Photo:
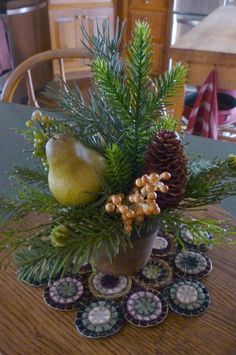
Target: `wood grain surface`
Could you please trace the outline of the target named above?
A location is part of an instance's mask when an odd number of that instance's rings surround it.
[[[169,48],[169,55],[175,63],[180,61],[189,65],[188,79],[187,82],[192,85],[201,85],[205,80],[212,69],[215,68],[217,72],[217,87],[220,89],[231,90],[235,90],[236,84],[236,38],[235,34],[236,24],[236,6],[221,6],[204,19],[199,25],[193,28],[181,37],[179,39],[174,45]]]
[[[193,28],[181,37],[176,42],[171,48],[180,48],[189,50],[193,50],[216,53],[236,54],[235,42],[236,14],[236,6],[221,6],[209,15],[197,26]]]
[[[213,263],[213,271],[203,282],[209,290],[212,298],[212,304],[208,312],[199,317],[193,318],[186,318],[176,315],[172,311],[163,323],[153,328],[142,329],[126,324],[121,331],[112,337],[99,340],[90,340],[82,337],[77,333],[74,322],[76,312],[61,312],[53,310],[47,307],[42,298],[43,289],[36,289],[17,282],[15,272],[11,267],[0,274],[0,355],[31,355],[35,354],[46,355],[96,355],[125,354],[134,355],[147,355],[151,354],[164,355],[170,355],[174,354],[189,355],[201,354],[208,355],[236,355],[236,349],[236,246],[215,247],[209,253]],[[230,218],[232,225],[236,225],[235,220],[223,210],[218,207],[209,207],[208,211],[200,212],[206,216],[218,219]]]

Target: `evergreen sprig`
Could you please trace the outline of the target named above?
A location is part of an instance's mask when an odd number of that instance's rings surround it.
[[[118,62],[123,66],[124,61],[121,59],[123,52],[121,48],[122,37],[123,37],[125,23],[123,22],[120,23],[119,19],[117,18],[114,32],[114,36],[112,36],[112,32],[110,28],[109,21],[105,20],[100,27],[98,21],[96,21],[95,26],[92,20],[90,23],[91,33],[86,32],[86,27],[82,26],[82,31],[85,39],[82,42],[84,46],[90,53],[94,58],[98,57],[102,58],[108,62],[110,62],[112,66],[116,67]]]
[[[96,88],[91,90],[88,104],[86,104],[79,89],[76,85],[72,88],[64,85],[59,89],[55,87],[49,90],[66,117],[66,121],[73,131],[76,137],[92,148],[97,150],[105,155],[106,147],[115,144],[119,145],[130,161],[132,168],[132,180],[140,174],[146,147],[150,142],[158,129],[158,125],[165,115],[164,106],[170,96],[176,93],[183,85],[186,73],[186,68],[177,64],[169,73],[158,79],[151,79],[152,49],[150,27],[147,23],[138,21],[135,28],[131,41],[126,51],[126,57],[121,56],[120,46],[123,27],[117,23],[113,39],[107,22],[100,28],[98,24],[92,25],[92,37],[83,29],[86,47],[94,58],[91,66]],[[122,176],[124,170],[121,163],[119,175]],[[126,175],[128,180],[131,175]],[[122,189],[126,189],[126,183]]]
[[[34,185],[48,190],[48,179],[47,172],[41,168],[37,169],[33,169],[26,166],[15,166],[15,170],[9,174],[11,178],[13,178],[19,183],[25,183],[28,185]]]
[[[151,32],[149,26],[144,26],[142,22],[138,21],[136,24],[136,29],[133,35],[132,40],[128,49],[128,57],[127,80],[127,85],[129,89],[131,97],[131,107],[134,114],[134,118],[137,122],[143,119],[143,108],[149,100],[150,79],[149,78],[151,72],[152,66],[152,51]]]
[[[159,109],[162,109],[169,106],[171,104],[170,99],[178,95],[183,88],[186,81],[187,71],[188,73],[188,67],[185,65],[180,64],[182,63],[176,63],[170,71],[166,71],[163,75],[153,79],[152,82],[154,90],[157,94],[153,99],[153,105],[156,104]]]
[[[135,178],[142,175],[143,160],[146,148],[158,131],[176,129],[176,121],[165,113],[165,108],[170,102],[170,98],[177,94],[184,84],[187,68],[177,63],[170,71],[156,79],[151,76],[152,50],[150,28],[146,22],[137,22],[130,44],[125,52],[121,51],[120,47],[124,25],[117,22],[114,36],[112,36],[107,21],[101,27],[96,23],[91,36],[83,29],[86,46],[93,58],[91,67],[94,78],[94,84],[85,100],[77,84],[69,85],[65,83],[51,85],[47,93],[58,105],[58,109],[61,113],[57,120],[53,133],[71,133],[86,145],[100,152],[105,157],[106,169],[105,177],[101,180],[102,190],[97,201],[91,204],[77,207],[63,207],[51,194],[47,185],[47,177],[45,171],[24,167],[17,167],[13,175],[17,184],[17,198],[14,200],[2,197],[0,202],[0,216],[6,228],[2,231],[0,239],[0,252],[8,249],[8,253],[13,253],[15,265],[20,269],[19,277],[27,281],[33,279],[39,281],[46,276],[51,278],[59,274],[65,275],[69,271],[78,272],[82,264],[93,261],[102,249],[111,259],[121,249],[126,249],[131,243],[129,238],[123,231],[123,224],[119,215],[111,215],[105,212],[104,205],[111,194],[123,192],[128,194],[133,186]],[[214,243],[220,243],[232,233],[231,229],[225,230],[218,222],[209,220],[193,220],[182,215],[184,210],[217,202],[226,196],[236,194],[235,175],[226,162],[215,162],[210,164],[190,163],[186,197],[177,210],[166,210],[158,217],[148,217],[141,226],[133,225],[137,235],[142,234],[143,230],[152,232],[157,223],[163,228],[167,225],[172,228],[178,238],[180,229],[184,223],[201,241],[202,235],[200,231],[206,229],[215,235]],[[44,214],[45,223],[18,226],[31,211]],[[53,243],[54,232],[62,227],[68,232],[62,243]],[[24,133],[26,138],[32,143],[35,137],[30,130]],[[7,223],[10,218],[14,221],[9,229]]]
[[[112,65],[108,62],[103,59],[98,57],[94,61],[92,65],[92,72],[100,93],[108,104],[114,114],[116,115],[124,122],[130,118],[130,92],[129,88],[126,83],[125,77],[121,76],[119,67],[114,69]]]
[[[183,209],[187,209],[199,207],[204,206],[208,204],[215,204],[220,202],[227,197],[236,195],[236,190],[235,177],[234,172],[230,168],[227,161],[215,160],[208,162],[203,160],[199,160],[198,162],[195,161],[189,164],[189,175],[188,182],[186,188],[185,198],[179,206],[178,208]]]
[[[130,239],[124,233],[121,239],[121,222],[119,218],[113,218],[97,209],[88,209],[90,210],[78,209],[77,214],[74,210],[74,215],[76,214],[77,218],[74,222],[70,215],[69,219],[70,237],[66,245],[62,247],[54,247],[50,242],[50,238],[40,238],[37,236],[31,240],[31,248],[20,248],[14,255],[14,260],[16,267],[22,270],[21,277],[25,279],[34,278],[37,282],[47,274],[50,278],[60,274],[64,275],[70,271],[78,272],[83,264],[93,260],[102,249],[111,257],[117,254],[119,249],[125,249],[130,243]],[[54,218],[53,225],[57,222]],[[67,223],[65,218],[64,223]]]
[[[106,152],[106,176],[111,186],[114,193],[124,192],[128,192],[130,188],[130,183],[132,180],[132,167],[125,151],[121,147],[116,144],[112,144],[112,145],[107,147]],[[120,168],[122,165],[123,169]]]
[[[227,221],[222,221],[213,219],[203,218],[191,218],[187,215],[183,215],[183,212],[178,210],[174,210],[170,211],[166,211],[162,213],[159,219],[159,224],[160,228],[164,231],[166,230],[174,235],[179,244],[185,247],[180,237],[181,232],[185,227],[193,236],[193,243],[197,245],[203,244],[206,245],[222,245],[228,243],[235,244],[236,231],[234,227],[231,227]],[[213,235],[213,239],[211,241],[205,237],[203,232],[207,232]]]

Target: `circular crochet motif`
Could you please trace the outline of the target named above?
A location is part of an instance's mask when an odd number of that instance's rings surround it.
[[[212,234],[206,231],[200,231],[200,233],[202,237],[203,241],[199,240],[199,242],[197,242],[197,236],[195,237],[193,233],[192,233],[185,227],[184,226],[180,233],[180,237],[184,243],[185,243],[186,247],[195,248],[201,251],[205,251],[207,249],[211,247],[211,242],[213,238]],[[205,244],[204,242],[205,240]]]
[[[75,321],[76,327],[79,333],[85,337],[94,338],[98,338],[107,337],[115,333],[120,330],[124,322],[123,316],[122,314],[120,305],[114,301],[109,300],[105,299],[100,299],[98,300],[90,301],[84,304],[79,310]]]
[[[175,253],[177,246],[172,235],[167,233],[159,232],[157,236],[155,238],[152,251],[152,256],[157,256],[163,258],[168,258],[172,256]]]
[[[175,274],[180,277],[184,277],[188,276],[194,278],[202,278],[208,275],[210,272],[212,268],[212,264],[210,258],[206,255],[200,252],[195,251],[191,250],[186,250],[179,253],[175,256],[174,262],[175,270]]]
[[[206,312],[210,305],[210,297],[207,289],[199,281],[195,280],[187,280],[177,279],[169,285],[166,288],[164,292],[164,296],[168,302],[171,309],[175,312],[181,315],[188,316],[196,316]]]
[[[89,287],[92,293],[97,297],[102,297],[110,299],[114,299],[119,298],[123,296],[130,290],[132,283],[132,281],[130,277],[126,276],[118,276],[106,275],[101,272],[96,273],[98,274],[92,274],[89,279]]]
[[[168,306],[163,296],[159,292],[152,289],[134,288],[123,298],[122,305],[123,313],[126,320],[135,325],[141,327],[145,327],[154,326],[162,322],[167,317],[168,311]]]
[[[71,275],[73,276],[68,276],[61,278],[56,279],[50,282],[49,286],[44,290],[44,299],[47,304],[52,308],[64,311],[69,310],[77,309],[80,303],[82,297],[88,297],[89,295],[88,288],[84,284],[84,278],[80,275]]]
[[[158,250],[162,250],[167,248],[168,246],[168,240],[165,238],[157,235],[154,241],[153,248]]]
[[[162,287],[171,281],[173,276],[172,269],[167,262],[164,261],[159,259],[160,260],[153,260],[151,259],[145,267],[138,273],[133,277],[136,283],[137,283],[142,286],[147,287],[159,288]]]

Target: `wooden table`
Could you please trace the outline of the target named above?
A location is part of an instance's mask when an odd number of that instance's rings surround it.
[[[236,10],[236,6],[221,6],[208,16],[197,26],[193,28],[179,39],[169,50],[169,56],[175,63],[180,61],[189,65],[189,71],[187,81],[188,84],[195,85],[201,85],[205,80],[212,69],[216,67],[218,79],[217,85],[218,89],[236,90]],[[176,114],[182,113],[183,104],[183,100],[180,100],[177,105],[176,110]]]
[[[229,246],[215,247],[209,253],[213,263],[213,271],[203,282],[209,289],[212,299],[212,304],[207,313],[195,318],[186,318],[176,315],[172,311],[163,323],[153,328],[143,329],[126,324],[120,332],[109,338],[98,340],[90,340],[82,337],[77,333],[74,322],[76,312],[61,312],[53,310],[47,307],[42,298],[42,289],[36,289],[17,282],[14,270],[10,268],[0,274],[0,355],[30,355],[34,354],[47,355],[129,355],[149,355],[153,354],[166,355],[193,355],[197,354],[212,355],[236,355],[236,338],[235,334],[236,320],[236,246]],[[236,226],[236,220],[220,208],[211,206],[208,210],[200,213],[204,216],[219,219],[229,218],[232,225]]]

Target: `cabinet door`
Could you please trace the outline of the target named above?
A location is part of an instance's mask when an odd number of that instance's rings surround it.
[[[81,15],[80,10],[70,9],[64,10],[50,10],[49,14],[50,16],[50,24],[51,36],[52,48],[71,48],[76,47],[77,43],[76,38],[76,20],[77,16]]]
[[[108,21],[110,25],[111,35],[113,35],[114,31],[114,8],[112,7],[109,7],[105,8],[96,8],[86,9],[82,10],[83,19],[83,23],[87,31],[87,32],[91,34],[91,26],[93,27],[95,35],[97,34],[97,29],[101,30],[103,22],[107,20]]]
[[[84,39],[81,27],[83,25],[88,33],[91,34],[91,26],[93,26],[95,34],[97,33],[97,23],[100,30],[103,22],[106,20],[110,21],[111,35],[114,31],[114,7],[99,7],[97,8],[84,8],[56,9],[52,8],[49,12],[51,37],[52,48],[83,48],[82,42]],[[88,76],[89,71],[88,63],[89,65],[89,60],[85,59],[67,59],[65,62],[65,69],[68,74],[69,71],[72,75],[66,77]],[[59,69],[57,63],[54,63],[54,73],[58,75]],[[73,76],[73,73],[80,73],[81,74]]]
[[[49,11],[50,21],[51,38],[52,48],[82,48],[81,39],[81,32],[82,18],[80,9],[73,9],[57,10],[54,9]],[[73,72],[81,69],[85,64],[85,59],[65,59],[65,72]],[[54,73],[57,74],[59,73],[59,67],[57,62],[55,60],[54,67]]]
[[[114,31],[114,9],[112,8],[95,8],[93,9],[83,9],[82,12],[82,19],[84,28],[86,29],[87,33],[92,34],[92,28],[93,30],[95,35],[97,35],[97,32],[102,30],[102,25],[104,21],[108,21],[110,25],[111,35],[113,35]],[[89,60],[85,60],[85,64],[89,64]]]
[[[136,20],[146,21],[149,23],[154,41],[158,43],[164,43],[165,39],[166,31],[166,13],[164,12],[151,12],[149,11],[143,12],[136,10],[130,10],[129,12],[129,16],[128,33],[130,34],[135,25]]]

